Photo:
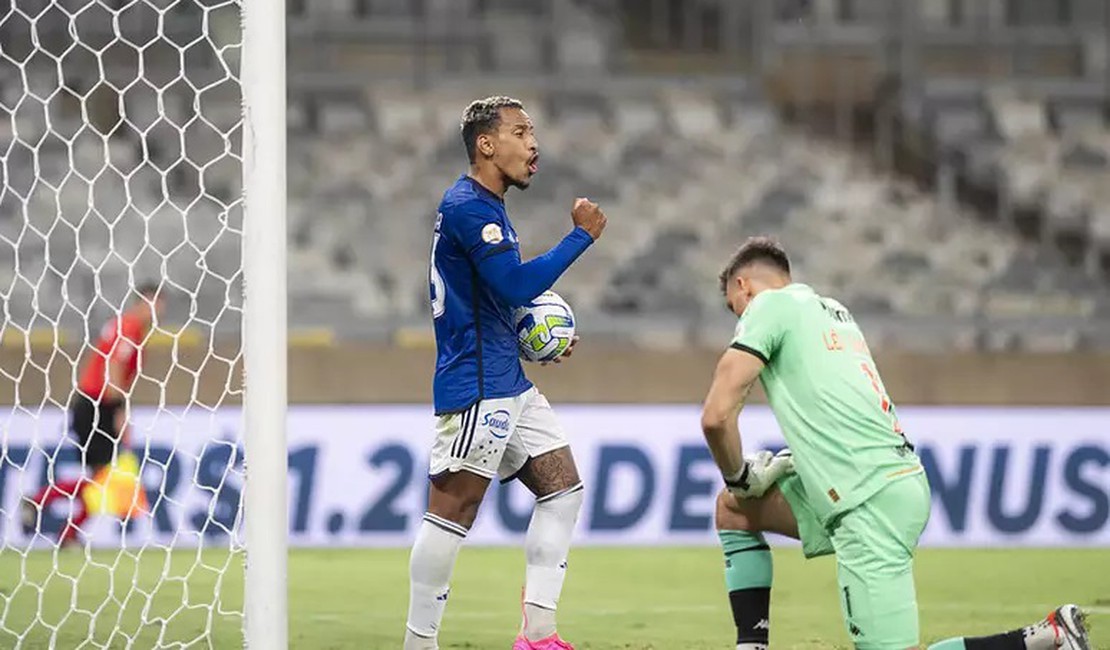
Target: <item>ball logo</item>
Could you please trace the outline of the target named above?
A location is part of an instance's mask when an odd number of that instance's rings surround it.
[[[500,244],[503,240],[503,235],[500,225],[493,223],[489,223],[484,226],[481,232],[481,236],[483,241],[490,244]]]
[[[532,351],[538,353],[543,351],[557,335],[555,333],[561,328],[573,328],[573,321],[569,316],[554,314],[547,314],[542,321],[538,322],[530,315],[524,317],[518,327],[518,336],[523,344],[530,347]],[[570,340],[565,338],[558,342],[558,348],[554,352],[554,356],[558,356],[569,344]]]
[[[510,427],[510,416],[507,410],[499,410],[485,414],[482,421],[482,425],[489,428],[492,435],[496,438],[502,439],[508,436]]]
[[[517,309],[514,313],[514,324],[521,356],[525,360],[535,362],[550,361],[558,357],[568,349],[574,337],[575,321],[571,308],[558,294],[549,290],[540,295],[528,305]]]

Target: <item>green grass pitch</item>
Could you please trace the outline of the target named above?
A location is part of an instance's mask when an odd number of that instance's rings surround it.
[[[36,552],[23,556],[8,548],[0,553],[0,648],[48,648],[113,648],[197,647],[240,648],[242,586],[241,557],[215,552],[146,550],[142,555],[96,552],[89,563],[81,551],[57,554]],[[723,649],[733,647],[731,622],[724,594],[720,552],[710,548],[575,548],[560,610],[560,632],[581,650],[620,649]],[[1095,648],[1110,648],[1110,549],[1060,550],[923,550],[917,563],[918,596],[925,642],[960,634],[986,634],[1036,621],[1057,604],[1073,600],[1090,609]],[[407,604],[407,550],[295,550],[290,557],[290,646],[312,650],[398,648]],[[455,574],[453,590],[440,639],[442,648],[508,649],[516,632],[523,561],[521,549],[464,548]],[[826,559],[805,562],[795,548],[775,551],[772,648],[846,648],[848,639],[840,624],[833,561]]]

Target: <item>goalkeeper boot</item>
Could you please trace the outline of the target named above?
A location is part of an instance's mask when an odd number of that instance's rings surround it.
[[[1079,607],[1073,604],[1067,604],[1057,609],[1048,615],[1046,621],[1052,628],[1058,648],[1065,650],[1091,650],[1092,648],[1085,624],[1085,615]]]

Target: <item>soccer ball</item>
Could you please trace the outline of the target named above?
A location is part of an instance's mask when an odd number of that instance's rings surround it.
[[[570,345],[575,333],[575,319],[569,304],[553,291],[547,291],[533,300],[531,304],[517,309],[514,314],[514,325],[521,357],[527,361],[538,362],[552,361],[564,353]]]

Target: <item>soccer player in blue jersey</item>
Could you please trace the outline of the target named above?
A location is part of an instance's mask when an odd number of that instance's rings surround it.
[[[517,238],[506,211],[504,196],[509,188],[527,189],[538,169],[539,152],[532,122],[519,101],[505,97],[492,97],[470,103],[462,118],[461,132],[470,164],[469,173],[460,177],[444,194],[435,223],[431,255],[430,294],[437,349],[433,394],[437,422],[430,463],[431,485],[427,512],[417,534],[410,558],[410,602],[404,644],[405,650],[435,649],[455,560],[490,482],[496,476],[503,482],[519,479],[537,498],[525,540],[526,567],[522,627],[512,650],[568,650],[573,648],[556,634],[555,611],[563,585],[570,542],[582,502],[583,487],[565,435],[548,402],[523,373],[513,325],[512,312],[547,290],[603,232],[607,218],[595,203],[577,198],[571,213],[573,229],[546,254],[522,263]]]

